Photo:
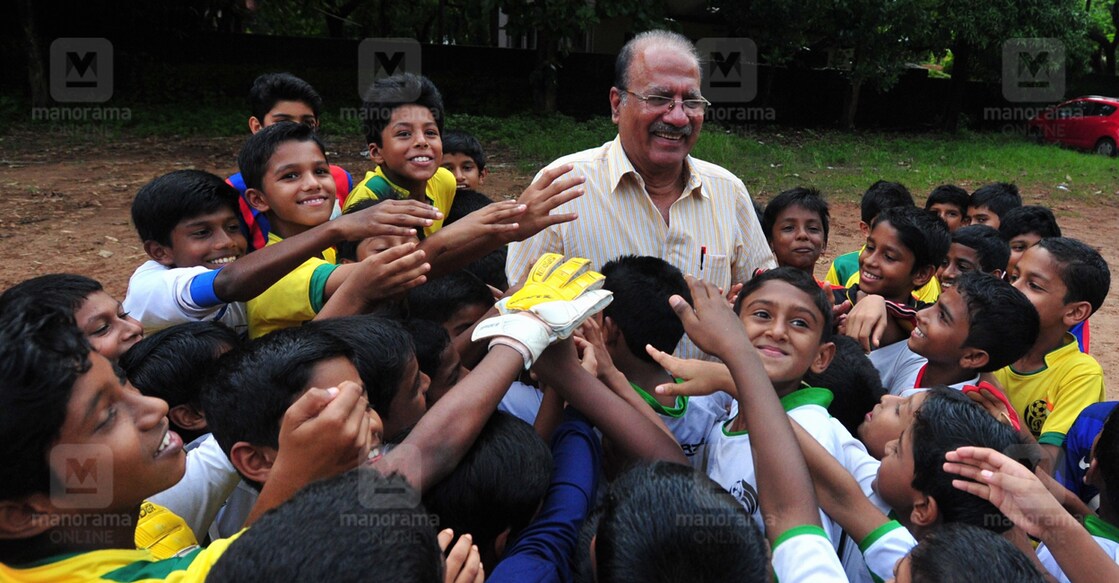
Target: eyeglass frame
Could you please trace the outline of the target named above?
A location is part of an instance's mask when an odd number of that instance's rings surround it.
[[[705,98],[701,96],[695,98],[676,100],[678,99],[660,95],[645,95],[639,94],[628,89],[623,89],[622,92],[632,95],[641,101],[646,106],[657,110],[657,107],[649,103],[649,99],[661,99],[670,100],[664,113],[669,113],[674,110],[678,103],[686,115],[693,116],[704,115],[712,103]],[[702,109],[696,110],[690,110],[686,104],[690,102],[697,102],[702,103]]]

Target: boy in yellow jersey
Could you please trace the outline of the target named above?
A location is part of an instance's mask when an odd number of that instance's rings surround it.
[[[405,73],[378,80],[370,87],[363,105],[366,138],[371,160],[377,165],[348,195],[343,210],[364,199],[411,199],[432,204],[446,217],[453,203],[457,187],[456,178],[452,172],[442,167],[443,153],[441,137],[444,121],[443,99],[433,83],[425,77]],[[441,217],[424,230],[428,236],[442,228],[443,222]]]
[[[0,452],[7,468],[0,486],[0,580],[29,582],[92,581],[203,581],[211,566],[235,538],[218,540],[205,549],[189,547],[173,558],[160,560],[152,551],[134,547],[145,498],[176,483],[183,475],[185,458],[180,437],[168,429],[166,402],[143,396],[127,385],[110,361],[90,348],[66,306],[24,298],[15,302],[0,318]],[[366,413],[359,386],[349,383],[340,387],[311,390],[288,410],[280,433],[286,452],[275,463],[285,476],[280,485],[262,492],[254,516],[278,505],[299,487],[354,467],[367,453],[370,436],[357,430]]]

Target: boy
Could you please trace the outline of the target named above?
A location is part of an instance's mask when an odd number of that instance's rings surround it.
[[[52,304],[67,312],[75,321],[93,350],[112,361],[116,361],[129,349],[143,339],[143,326],[125,310],[122,305],[106,292],[100,283],[85,276],[70,274],[49,274],[26,280],[4,291],[0,298],[0,312],[9,311],[13,305],[22,299],[27,299]]]
[[[1008,261],[1007,272],[1012,271],[1025,250],[1035,245],[1044,238],[1063,236],[1061,230],[1051,210],[1043,206],[1029,205],[1012,209],[1000,218],[1000,224],[998,228],[999,235],[1010,246],[1010,257]]]
[[[933,279],[937,267],[942,263],[950,245],[950,237],[945,224],[934,215],[911,206],[885,209],[874,221],[865,246],[859,257],[860,281],[850,289],[836,291],[837,299],[855,304],[847,318],[845,334],[858,339],[865,335],[858,317],[863,312],[880,312],[883,299],[892,310],[889,325],[866,346],[870,358],[879,372],[884,386],[888,389],[908,384],[921,364],[920,359],[908,353],[904,341],[912,330],[902,322],[911,325],[916,311],[924,306],[914,292]],[[877,295],[881,300],[864,301]]]
[[[126,573],[184,581],[200,581],[233,539],[228,539],[158,562],[148,550],[132,550],[140,508],[145,498],[176,483],[184,473],[184,458],[181,439],[167,428],[166,403],[130,390],[108,360],[92,350],[64,308],[23,298],[0,316],[0,442],[9,472],[0,484],[0,527],[7,540],[0,547],[0,578],[27,582],[109,578]],[[296,490],[309,482],[334,474],[338,467],[320,460],[354,460],[362,451],[362,442],[338,420],[347,420],[359,398],[356,385],[314,390],[295,404],[279,430],[287,452],[276,461],[279,488],[267,488],[261,495],[257,509],[260,513],[276,506],[289,496],[282,489]],[[82,488],[51,488],[65,478],[69,484],[76,475]],[[84,469],[75,474],[72,466],[81,463]],[[105,456],[112,462],[103,467]]]
[[[474,136],[466,132],[458,130],[448,130],[443,136],[442,142],[443,148],[443,156],[442,167],[448,170],[454,175],[458,191],[467,190],[475,191],[483,185],[488,172],[486,165],[486,156],[480,143]]]
[[[410,199],[431,204],[445,216],[449,213],[455,197],[457,186],[455,176],[442,166],[443,152],[441,137],[444,120],[443,99],[435,85],[426,77],[406,73],[376,80],[369,89],[362,107],[365,133],[371,160],[377,165],[346,197],[343,211],[364,199]],[[428,236],[443,227],[443,220],[437,220],[424,230]]]
[[[1051,472],[1067,431],[1082,409],[1104,399],[1103,371],[1097,361],[1089,355],[1080,352],[1074,337],[1067,331],[1074,325],[1085,320],[1100,307],[1109,290],[1110,274],[1107,264],[1097,251],[1075,239],[1058,237],[1041,240],[1039,244],[1026,250],[1010,275],[1010,281],[1031,300],[1039,315],[1040,325],[1037,340],[1026,354],[1013,363],[995,372],[994,376],[1022,417],[1026,427],[1038,440],[1047,459],[1043,462]]]
[[[893,571],[894,577],[888,581],[899,583],[920,583],[928,581],[942,583],[969,583],[975,581],[1011,581],[1023,583],[1043,583],[1047,581],[1024,553],[1003,538],[987,530],[963,524],[947,524],[929,534],[903,559],[899,561]]]
[[[968,220],[970,225],[987,225],[997,229],[1000,225],[1000,217],[1011,210],[1022,206],[1022,200],[1016,185],[1009,183],[1000,183],[991,184],[981,187],[972,193],[968,209]]]
[[[876,405],[887,391],[882,385],[880,375],[857,341],[849,337],[839,335],[832,337],[837,350],[828,368],[821,373],[809,372],[805,375],[804,382],[810,386],[827,387],[836,396],[827,408],[829,413],[841,423],[852,435],[856,435],[858,428],[870,410]]]
[[[956,279],[963,273],[977,271],[1002,279],[1005,275],[1010,254],[1009,248],[995,229],[982,225],[971,225],[959,229],[951,233],[952,241],[944,263],[938,270],[936,276],[943,290],[954,285]]]
[[[322,99],[310,84],[288,73],[273,73],[259,76],[254,80],[249,97],[251,115],[247,124],[253,135],[263,128],[278,122],[291,122],[302,123],[318,130]],[[238,203],[243,230],[250,251],[263,248],[267,243],[270,226],[266,218],[249,204],[245,194],[248,187],[239,171],[227,179],[227,183],[237,189],[241,196]],[[336,186],[337,202],[335,216],[340,213],[340,206],[354,185],[350,174],[339,166],[330,165],[329,169]]]
[[[123,304],[151,332],[177,324],[200,320],[219,321],[244,334],[248,323],[244,302],[256,296],[311,256],[336,243],[379,233],[414,233],[411,227],[422,227],[436,216],[431,209],[414,203],[399,203],[358,216],[330,222],[290,238],[281,245],[275,245],[246,256],[246,242],[239,230],[236,216],[238,193],[216,176],[198,170],[180,170],[158,177],[140,189],[132,203],[132,221],[150,259],[135,270]]]
[[[946,224],[952,233],[966,224],[967,214],[970,198],[969,194],[963,189],[954,185],[947,184],[936,187],[930,194],[925,205],[925,209],[936,213]]]
[[[763,229],[779,266],[792,266],[813,275],[816,262],[827,246],[830,214],[827,202],[817,190],[808,188],[795,188],[780,193],[768,203],[762,216]]]

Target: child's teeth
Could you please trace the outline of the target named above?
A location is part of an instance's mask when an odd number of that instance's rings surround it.
[[[156,454],[160,453],[168,447],[171,441],[170,432],[165,433],[159,447],[158,448]]]

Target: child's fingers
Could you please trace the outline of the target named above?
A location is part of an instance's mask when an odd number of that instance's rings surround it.
[[[454,539],[454,535],[453,530],[449,529],[444,529],[438,533],[437,538],[438,543],[441,550],[445,553],[450,542]]]
[[[697,322],[696,314],[692,308],[683,297],[673,294],[669,299],[670,306],[681,321],[687,330],[690,326],[695,326]],[[695,300],[695,293],[693,290],[692,295]]]
[[[365,261],[386,264],[406,256],[417,251],[417,243],[408,243],[401,245],[396,245],[374,254],[368,257]]]
[[[282,424],[292,424],[292,428],[297,427],[307,421],[318,416],[332,400],[336,398],[339,393],[338,388],[321,389],[312,387],[296,400],[286,411]]]
[[[650,344],[646,344],[645,349],[648,355],[659,365],[671,374],[675,375],[674,371],[678,366],[681,361],[672,355],[659,350]]]
[[[981,498],[990,501],[991,491],[990,487],[982,483],[966,480],[960,480],[954,479],[952,482],[952,486],[957,489],[963,491]]]
[[[542,218],[541,222],[542,222],[544,228],[576,220],[578,217],[578,213],[558,213],[556,214],[549,214]]]
[[[472,583],[477,577],[481,568],[480,553],[478,547],[472,545],[469,553],[465,561],[457,575],[454,579],[455,583]]]
[[[517,216],[524,213],[527,209],[527,205],[518,202],[514,200],[510,200],[491,204],[485,207],[486,213],[484,216],[487,223],[501,222]]]
[[[445,560],[446,569],[445,574],[445,581],[449,583],[455,582],[459,573],[462,569],[469,556],[472,546],[472,537],[468,534],[463,534],[455,543],[451,549]]]

